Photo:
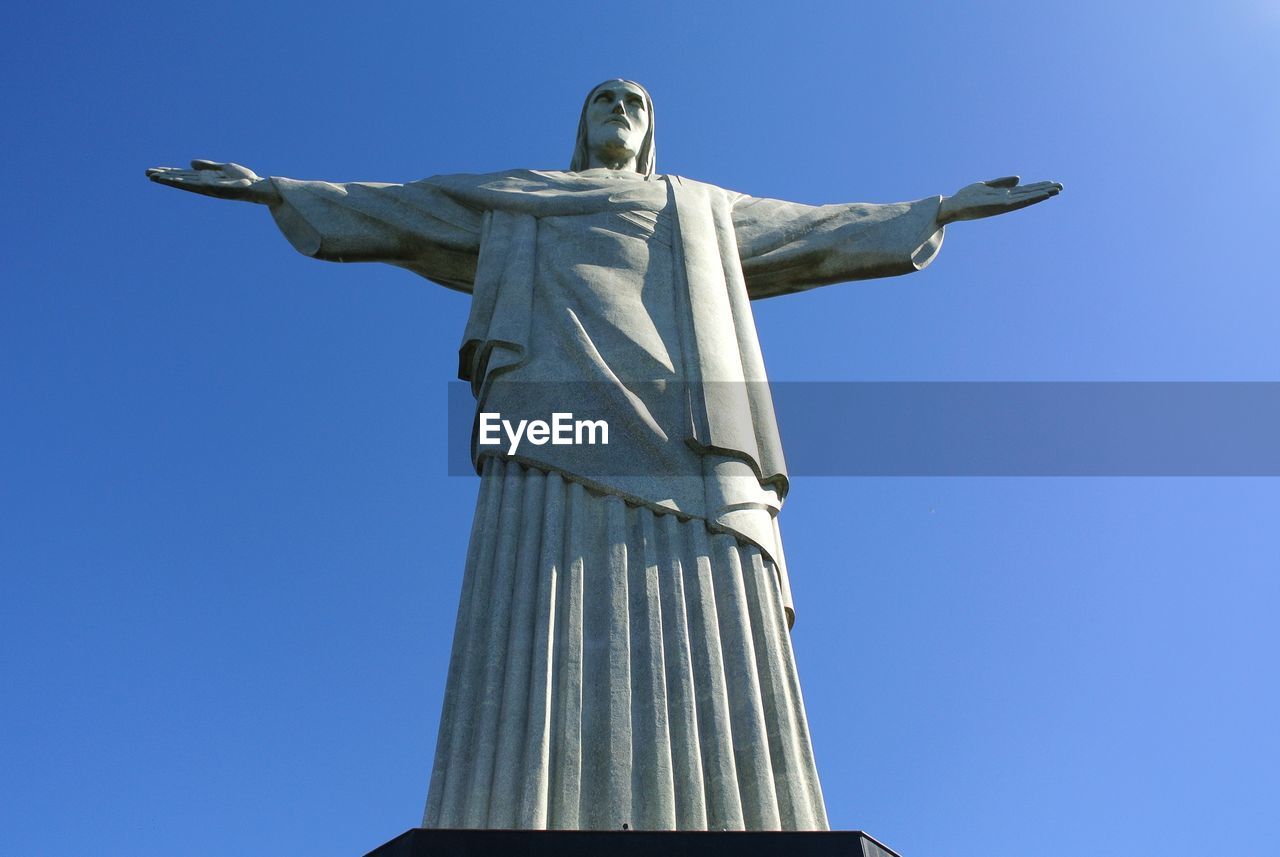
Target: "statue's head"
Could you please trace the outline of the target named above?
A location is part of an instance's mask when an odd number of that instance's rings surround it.
[[[609,152],[613,157],[604,160],[627,160],[616,156],[622,153],[635,154],[636,172],[646,176],[653,175],[655,168],[654,113],[652,99],[643,86],[632,81],[616,79],[599,84],[590,91],[583,105],[570,171],[581,171],[591,168],[591,153]]]

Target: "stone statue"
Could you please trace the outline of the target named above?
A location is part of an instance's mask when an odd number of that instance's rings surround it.
[[[424,824],[429,827],[701,829],[826,829],[827,821],[789,637],[794,614],[776,517],[788,485],[750,301],[845,281],[910,273],[931,263],[951,222],[992,216],[1041,202],[1062,190],[1053,181],[1021,185],[1015,176],[971,184],[952,195],[896,204],[805,205],[752,197],[655,171],[654,106],[648,91],[634,82],[612,79],[592,89],[584,102],[570,170],[440,176],[402,185],[264,179],[238,164],[193,161],[191,170],[155,167],[146,174],[157,183],[216,197],[265,204],[296,249],[319,260],[388,262],[473,296],[460,354],[460,377],[471,382],[481,413],[558,406],[553,392],[586,387],[612,433],[609,446],[525,445],[516,453],[472,446],[482,481],[468,555]]]

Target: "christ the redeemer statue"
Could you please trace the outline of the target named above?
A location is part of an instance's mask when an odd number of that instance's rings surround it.
[[[1016,176],[972,184],[952,195],[896,204],[805,205],[748,196],[655,171],[654,104],[643,86],[614,79],[592,89],[584,104],[570,170],[440,176],[402,185],[265,179],[236,164],[194,161],[191,169],[149,169],[151,180],[199,194],[266,204],[291,244],[319,260],[388,262],[473,296],[461,347],[460,376],[472,383],[480,412],[527,411],[534,399],[556,408],[555,390],[587,389],[611,431],[610,446],[539,445],[472,447],[482,483],[469,547],[424,826],[461,828],[826,829],[827,819],[789,637],[794,616],[776,517],[788,485],[750,301],[839,282],[917,272],[932,261],[950,222],[988,217],[1041,202],[1062,190],[1053,181],[1020,186]]]

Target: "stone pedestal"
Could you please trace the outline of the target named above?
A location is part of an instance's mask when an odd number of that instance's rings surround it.
[[[414,828],[368,853],[367,857],[899,857],[897,853],[860,831],[795,832],[760,832],[558,831],[430,829]]]

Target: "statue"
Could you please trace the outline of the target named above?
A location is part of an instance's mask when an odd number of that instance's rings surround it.
[[[529,409],[533,391],[588,386],[613,435],[607,448],[548,444],[473,449],[482,480],[466,567],[424,826],[468,828],[827,829],[827,821],[789,637],[794,615],[776,518],[788,484],[749,301],[850,280],[905,274],[927,266],[941,247],[944,226],[1030,206],[1058,194],[1062,185],[1007,177],[968,185],[953,195],[897,204],[804,205],[749,196],[655,171],[654,107],[647,90],[632,81],[610,80],[591,90],[584,104],[570,170],[440,176],[406,184],[332,183],[260,177],[238,164],[193,161],[191,170],[155,167],[146,174],[158,183],[210,196],[265,204],[296,249],[319,260],[388,262],[473,296],[458,372],[476,394],[479,413]],[[625,467],[601,468],[599,455],[625,457]]]

